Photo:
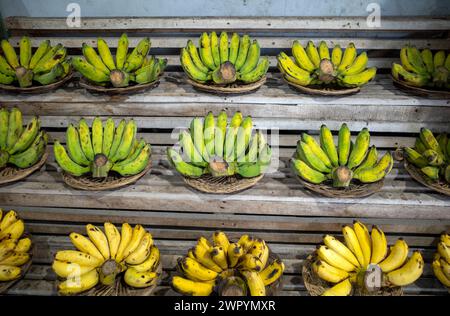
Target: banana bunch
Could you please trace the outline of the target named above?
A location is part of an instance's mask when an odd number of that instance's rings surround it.
[[[0,108],[0,170],[10,164],[22,169],[28,168],[40,161],[45,152],[48,138],[48,135],[40,129],[40,121],[38,117],[33,117],[27,126],[23,126],[22,114],[19,109],[15,108],[9,111],[5,108]]]
[[[358,221],[354,221],[353,227],[349,225],[345,225],[342,230],[345,242],[343,243],[331,235],[325,235],[323,239],[324,244],[317,247],[311,269],[322,279],[334,285],[323,292],[322,296],[346,296],[352,293],[353,286],[364,287],[364,276],[369,265],[377,265],[383,271],[381,286],[404,286],[413,283],[422,275],[424,263],[421,253],[416,251],[408,258],[408,244],[402,239],[398,239],[393,246],[389,247],[385,236],[382,230],[374,225],[370,233],[365,225]]]
[[[446,183],[450,184],[450,143],[447,134],[443,133],[435,137],[429,129],[422,128],[413,148],[409,147],[404,148],[404,152],[407,160],[415,166],[429,179],[433,181],[438,181],[442,178]]]
[[[237,174],[246,178],[258,176],[266,171],[270,164],[271,158],[271,149],[261,132],[257,131],[252,135],[253,124],[250,116],[243,118],[241,112],[236,112],[228,123],[227,113],[223,110],[216,118],[210,111],[203,120],[197,117],[192,120],[189,131],[182,131],[179,136],[179,142],[182,153],[175,146],[167,150],[168,159],[177,171],[187,177],[199,177],[205,174],[210,174],[215,177],[224,176],[231,176]]]
[[[32,51],[31,41],[29,37],[23,36],[19,43],[19,57],[14,48],[9,41],[5,39],[1,41],[1,47],[4,55],[0,55],[0,84],[12,85],[16,80],[21,88],[31,87],[34,81],[42,85],[47,85],[55,82],[69,74],[71,70],[70,60],[67,57],[67,50],[60,43],[55,46],[51,46],[49,40],[42,41],[34,53]]]
[[[32,243],[29,237],[22,237],[25,229],[23,221],[13,209],[4,214],[3,210],[0,207],[0,282],[9,281],[19,278],[22,272],[21,267],[31,259],[29,252]]]
[[[57,139],[54,144],[54,152],[55,158],[59,166],[66,172],[74,176],[80,176],[89,173],[95,178],[103,178],[107,177],[109,172],[113,171],[123,176],[129,176],[137,174],[146,168],[149,162],[151,153],[151,146],[143,139],[137,140],[137,126],[133,119],[126,121],[123,118],[117,126],[112,118],[108,118],[104,123],[98,116],[93,121],[91,128],[83,117],[76,128],[73,124],[69,124],[66,133],[66,149]]]
[[[443,233],[440,238],[440,242],[438,244],[437,248],[438,252],[435,255],[432,264],[432,269],[437,279],[446,287],[450,290],[450,235],[446,233]]]
[[[308,42],[305,48],[301,45],[299,41],[294,41],[292,48],[292,53],[294,60],[282,51],[277,57],[278,63],[278,67],[286,80],[295,84],[302,86],[335,84],[345,87],[356,87],[363,86],[376,76],[376,67],[367,68],[368,58],[367,53],[363,52],[358,55],[357,50],[353,43],[349,43],[344,52],[339,45],[335,45],[331,51],[331,53],[325,41],[321,41],[317,48],[312,41]]]
[[[446,54],[443,50],[437,52],[433,55],[430,49],[427,48],[420,51],[414,46],[407,45],[400,50],[400,56],[401,64],[395,63],[392,64],[392,76],[398,80],[404,81],[409,85],[416,87],[436,87],[434,88],[449,90],[450,88],[450,54]]]
[[[181,64],[186,74],[193,80],[201,83],[212,82],[218,85],[224,85],[239,81],[246,83],[251,83],[260,80],[267,72],[270,63],[267,57],[260,58],[260,47],[256,39],[252,41],[248,35],[240,37],[237,33],[233,33],[230,40],[227,32],[222,32],[219,37],[214,31],[209,34],[204,33],[200,36],[198,49],[190,39],[185,48],[182,48],[180,58]]]
[[[160,59],[153,56],[148,56],[151,45],[149,38],[142,39],[132,51],[128,54],[129,41],[125,32],[119,39],[115,59],[112,55],[110,49],[104,39],[98,37],[97,44],[98,54],[92,46],[85,43],[82,46],[82,51],[84,58],[80,57],[73,58],[72,63],[75,69],[81,73],[84,77],[98,85],[106,86],[110,84],[115,87],[126,87],[130,85],[130,81],[139,84],[143,84],[156,81],[163,72],[167,64],[167,59]]]
[[[123,224],[120,232],[113,223],[105,222],[104,227],[104,232],[98,227],[91,224],[86,225],[87,237],[74,232],[69,235],[70,239],[77,250],[62,250],[57,252],[53,261],[52,268],[57,275],[64,280],[58,286],[59,293],[63,295],[77,294],[89,290],[99,283],[108,286],[114,285],[117,275],[123,274],[123,280],[130,286],[136,288],[144,288],[156,284],[159,275],[156,271],[160,261],[160,255],[159,250],[154,244],[152,236],[143,226],[137,225],[133,228],[127,223]]]
[[[184,276],[174,276],[172,279],[172,286],[178,292],[186,295],[199,296],[207,296],[211,294],[221,282],[232,278],[242,280],[245,287],[242,292],[247,294],[247,287],[251,296],[266,296],[266,287],[276,281],[282,276],[284,269],[284,265],[282,261],[277,259],[269,263],[269,249],[264,240],[260,239],[255,239],[247,235],[242,235],[237,243],[232,243],[228,238],[224,232],[218,231],[212,235],[213,243],[203,236],[198,239],[197,244],[189,250],[186,256],[178,259],[178,269]],[[234,285],[239,286],[237,281]]]
[[[303,133],[297,144],[297,149],[294,157],[292,161],[293,168],[297,175],[307,181],[315,184],[319,184],[328,180],[332,180],[334,187],[348,187],[353,178],[363,183],[370,183],[378,181],[384,178],[391,170],[393,166],[393,158],[389,151],[378,160],[378,154],[375,146],[370,147],[370,135],[367,128],[362,129],[356,138],[354,144],[351,140],[351,135],[348,127],[345,123],[341,125],[338,137],[338,147],[335,146],[331,132],[326,125],[321,125],[320,136],[320,144],[310,135]]]

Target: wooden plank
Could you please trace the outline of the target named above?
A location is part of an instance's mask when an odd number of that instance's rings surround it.
[[[450,27],[449,17],[383,17],[383,23],[377,28],[369,26],[366,22],[367,17],[362,17],[242,17],[187,17],[165,18],[152,17],[128,18],[124,17],[108,18],[97,18],[83,17],[83,28],[76,28],[77,32],[89,30],[90,31],[102,30],[107,31],[115,30],[166,31],[176,32],[208,29],[237,30],[256,31],[264,30],[285,32],[287,30],[297,31],[312,30],[331,30],[335,31],[348,30],[384,31],[391,30],[399,31],[420,30],[437,30],[448,31]],[[18,30],[37,30],[74,31],[67,24],[65,18],[51,18],[7,17],[5,21],[5,27],[11,31]]]
[[[305,46],[311,39],[315,44],[325,39],[329,45],[333,46],[338,44],[345,48],[350,42],[354,43],[357,49],[366,50],[398,50],[407,44],[413,45],[421,49],[426,47],[432,49],[450,49],[450,42],[445,40],[429,38],[424,39],[408,38],[401,39],[381,38],[348,38],[302,37],[276,37],[252,36],[252,38],[257,39],[262,49],[271,48],[290,50],[294,41],[298,40]],[[56,36],[52,35],[50,36],[37,36],[31,38],[32,47],[36,47],[44,40],[50,39],[52,45],[59,43],[63,44],[67,48],[81,49],[83,43],[96,46],[97,37],[78,37]],[[163,48],[180,48],[185,47],[188,40],[192,40],[194,43],[198,42],[198,36],[151,36],[152,47]],[[109,47],[117,47],[118,37],[103,37]],[[129,46],[134,48],[141,39],[140,37],[129,37]],[[14,36],[9,39],[13,45],[17,46],[21,36]]]

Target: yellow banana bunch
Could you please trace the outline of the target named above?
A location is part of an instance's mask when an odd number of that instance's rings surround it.
[[[206,237],[200,237],[194,247],[190,249],[185,257],[179,258],[177,267],[182,276],[174,276],[172,280],[172,286],[177,292],[188,295],[193,295],[208,296],[217,289],[216,286],[237,277],[248,287],[248,292],[253,296],[266,296],[266,286],[267,286],[277,281],[282,275],[285,267],[281,259],[269,260],[270,251],[264,240],[253,238],[247,235],[242,235],[238,242],[232,243],[224,232],[218,231],[213,234],[211,243]]]
[[[40,161],[45,152],[48,137],[46,133],[40,129],[40,119],[34,116],[27,125],[23,126],[22,114],[19,109],[14,108],[9,111],[5,108],[0,108],[0,170],[9,164],[22,169],[28,168]]]
[[[433,259],[432,265],[432,269],[437,279],[446,287],[450,289],[450,235],[447,233],[442,233],[439,240],[436,253]]]
[[[24,236],[25,227],[24,222],[14,210],[11,210],[5,213],[0,207],[0,282],[10,281],[19,278],[22,274],[22,266],[31,260],[31,254],[29,253],[32,246],[32,242],[30,238]]]
[[[175,146],[167,149],[168,159],[176,170],[185,177],[196,178],[209,173],[215,177],[238,175],[245,178],[256,177],[265,172],[270,165],[271,157],[271,149],[260,131],[253,131],[253,122],[250,116],[243,118],[239,111],[234,114],[229,123],[226,112],[222,111],[216,118],[210,111],[203,120],[197,117],[192,120],[189,131],[181,131],[179,138],[179,147]]]
[[[278,55],[278,67],[286,80],[302,86],[315,85],[323,86],[336,84],[345,87],[355,87],[364,85],[374,78],[376,72],[376,68],[367,68],[368,58],[366,51],[357,56],[357,50],[353,43],[350,43],[344,51],[337,45],[330,50],[325,41],[321,41],[317,48],[312,41],[308,42],[305,48],[297,40],[293,42],[292,49],[293,59],[283,52]]]
[[[70,233],[70,239],[77,250],[61,250],[56,253],[52,267],[58,277],[66,280],[59,283],[58,290],[63,295],[76,294],[86,291],[96,286],[99,282],[107,286],[113,286],[117,277],[123,276],[124,283],[135,288],[143,288],[155,285],[159,277],[158,267],[160,263],[160,253],[158,248],[154,245],[152,237],[141,225],[137,225],[133,228],[127,223],[123,224],[120,232],[113,223],[105,222],[103,231],[100,227],[90,224],[86,225],[87,237],[77,233]]]
[[[240,81],[244,83],[250,83],[258,81],[265,76],[269,67],[269,61],[267,57],[260,58],[260,47],[256,39],[251,41],[247,35],[240,37],[237,33],[233,33],[231,37],[225,32],[222,32],[219,37],[215,31],[210,34],[204,33],[200,36],[198,49],[193,42],[189,40],[185,48],[181,48],[180,61],[183,69],[189,78],[200,83],[211,83],[219,85],[225,85]]]
[[[91,129],[84,118],[79,121],[78,128],[71,124],[68,127],[66,133],[66,148],[59,141],[55,141],[54,148],[55,159],[60,167],[66,172],[75,176],[80,176],[89,173],[94,177],[104,178],[111,172],[115,172],[123,176],[129,176],[137,174],[144,170],[147,166],[150,160],[151,152],[151,146],[142,139],[137,140],[137,127],[135,121],[131,120],[127,122],[123,120],[116,126],[113,119],[109,118],[104,122],[97,116],[93,121]]]
[[[19,54],[17,55],[16,51],[9,41],[5,39],[1,41],[1,46],[4,55],[0,54],[0,84],[13,85],[17,83],[19,87],[24,88],[32,86],[33,84],[46,85],[53,83],[67,76],[71,72],[70,62],[67,56],[66,49],[60,44],[53,47],[50,45],[50,41],[46,40],[41,42],[33,54],[31,43],[31,39],[24,35],[19,42]]]
[[[423,175],[431,181],[436,182],[441,182],[450,184],[450,142],[448,141],[448,137],[446,133],[442,133],[435,137],[429,129],[425,128],[421,128],[419,136],[416,140],[414,147],[408,147],[404,148],[404,154],[407,160],[413,165],[418,168]]]
[[[439,51],[434,54],[427,47],[421,51],[413,46],[407,45],[400,50],[400,59],[401,63],[393,63],[391,70],[392,75],[395,79],[406,82],[409,85],[416,87],[430,87],[438,89],[449,90],[450,88],[450,56],[443,51]]]
[[[318,246],[312,258],[312,270],[322,279],[334,285],[324,291],[323,296],[346,296],[351,294],[353,287],[363,287],[362,281],[369,265],[377,265],[383,273],[381,286],[404,286],[414,282],[422,275],[424,263],[420,252],[414,252],[408,260],[408,244],[402,239],[398,239],[393,246],[389,247],[385,236],[382,230],[374,225],[371,231],[360,221],[354,221],[353,225],[345,225],[342,230],[344,243],[330,235],[325,235],[323,239],[324,245]]]
[[[351,146],[351,136],[350,131],[344,122],[339,131],[337,148],[334,142],[332,133],[325,124],[321,126],[320,133],[320,142],[316,141],[315,138],[305,133],[304,132],[297,144],[297,149],[292,161],[292,166],[295,173],[300,177],[306,181],[316,184],[324,183],[329,181],[333,187],[348,187],[353,179],[363,183],[370,183],[378,181],[382,179],[391,171],[393,164],[393,159],[389,151],[378,161],[378,154],[375,146],[370,147],[370,134],[367,128],[362,129],[360,133],[356,136],[354,146]]]
[[[167,63],[167,59],[160,59],[153,56],[148,56],[151,45],[149,38],[142,39],[132,51],[128,54],[128,37],[124,32],[118,42],[117,52],[115,58],[112,54],[107,42],[102,38],[98,38],[97,43],[97,50],[83,42],[82,51],[84,58],[74,58],[72,62],[73,67],[82,74],[83,77],[96,84],[106,86],[110,84],[114,87],[128,87],[132,81],[138,84],[144,84],[153,82],[159,79],[162,74]]]

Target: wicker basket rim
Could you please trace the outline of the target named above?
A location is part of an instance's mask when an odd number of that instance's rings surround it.
[[[81,77],[79,81],[79,85],[87,90],[92,92],[109,93],[113,94],[114,93],[121,94],[119,93],[124,93],[124,94],[132,92],[137,92],[148,89],[157,87],[159,85],[162,74],[155,81],[147,83],[141,84],[137,84],[125,87],[105,87],[93,84],[83,77]]]
[[[314,88],[306,86],[307,87],[288,81],[283,75],[283,79],[287,84],[300,91],[308,94],[326,96],[341,96],[354,94],[360,92],[361,88],[360,87],[346,88],[339,89],[327,88],[317,89],[319,88]]]
[[[450,196],[450,185],[444,183],[440,181],[438,182],[434,182],[426,178],[418,168],[413,165],[414,164],[409,163],[407,159],[404,159],[404,165],[406,170],[413,179],[425,186],[435,191],[445,195]]]
[[[254,91],[262,86],[266,81],[268,77],[264,76],[257,81],[249,84],[241,84],[236,87],[219,86],[203,84],[195,81],[186,76],[186,82],[199,89],[203,91],[216,93],[231,94],[236,94]]]
[[[397,79],[391,75],[393,82],[402,88],[404,88],[402,90],[410,92],[414,92],[424,95],[422,94],[427,94],[431,96],[440,97],[450,97],[450,91],[441,90],[437,90],[420,87],[416,87],[409,85],[404,81]]]
[[[235,176],[237,175],[222,177],[213,177],[208,175],[204,175],[199,178],[193,178],[182,176],[185,183],[191,187],[197,190],[205,193],[222,194],[229,194],[239,192],[249,188],[253,186],[263,178],[265,174],[260,174],[259,176],[251,178],[246,178]],[[229,180],[234,181],[229,183],[221,183],[221,179],[225,181]]]
[[[72,79],[75,73],[72,69],[70,73],[69,73],[63,78],[53,83],[46,85],[33,86],[24,88],[19,87],[11,85],[0,84],[0,89],[11,92],[26,93],[44,93],[52,90],[57,88],[61,86],[67,82]]]
[[[0,175],[0,185],[18,181],[25,178],[39,169],[44,165],[48,157],[48,154],[46,150],[45,152],[39,161],[34,165],[30,167],[25,169],[21,169],[9,166],[1,170],[0,169],[0,173],[5,172],[5,170],[11,170],[12,168],[12,174],[2,177]]]

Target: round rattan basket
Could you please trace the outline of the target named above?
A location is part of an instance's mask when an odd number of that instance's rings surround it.
[[[324,87],[322,86],[303,86],[293,83],[289,81],[283,77],[284,81],[291,87],[296,90],[306,94],[324,96],[342,96],[351,95],[360,92],[361,88],[359,87],[349,88],[337,86],[338,85]]]
[[[264,174],[258,175],[260,176],[249,178],[244,178],[238,175],[218,177],[214,177],[211,175],[203,175],[198,178],[183,177],[184,182],[191,187],[197,190],[205,193],[224,194],[229,194],[239,192],[247,189],[255,185],[259,181],[263,178]]]
[[[93,83],[83,78],[80,78],[79,85],[87,90],[92,93],[101,93],[111,95],[131,94],[145,91],[153,89],[159,86],[160,80],[160,76],[157,80],[149,83],[141,84],[136,84],[125,87],[116,88],[111,86],[100,86]]]
[[[401,90],[408,93],[424,97],[433,98],[444,98],[449,99],[450,97],[450,91],[442,90],[435,90],[426,88],[410,86],[405,82],[397,79],[391,76],[392,79],[395,86]]]
[[[152,166],[151,161],[149,161],[148,165],[144,170],[137,174],[132,176],[124,177],[116,173],[111,172],[106,178],[94,178],[88,175],[78,176],[74,176],[69,174],[65,172],[62,172],[62,176],[65,183],[70,186],[76,189],[92,191],[99,191],[116,189],[133,183],[140,179],[142,177],[149,172]]]
[[[0,170],[0,185],[13,182],[18,181],[28,176],[34,172],[42,167],[45,163],[48,156],[48,152],[45,152],[41,158],[39,162],[38,162],[34,165],[28,168],[24,169],[22,169],[12,166],[9,165],[4,168]]]
[[[0,90],[3,90],[9,92],[15,93],[36,94],[45,93],[56,89],[60,87],[61,87],[67,83],[73,78],[75,72],[71,72],[68,74],[63,78],[51,84],[45,85],[40,85],[23,88],[11,85],[0,84]]]
[[[441,180],[438,181],[434,181],[425,176],[418,168],[413,165],[414,164],[409,163],[407,159],[404,159],[404,165],[406,170],[413,179],[425,186],[437,192],[441,193],[445,195],[450,196],[450,184],[447,183]]]
[[[223,86],[211,84],[205,84],[197,82],[189,78],[186,79],[186,82],[192,85],[196,89],[202,91],[220,95],[239,94],[243,94],[253,92],[260,88],[266,81],[266,75],[259,80],[255,82],[249,84],[245,84],[241,82],[237,82],[227,85]]]
[[[312,255],[305,259],[302,268],[302,278],[305,286],[308,292],[312,296],[320,296],[324,291],[330,287],[328,283],[317,276],[312,269],[311,265],[314,260],[314,256]],[[351,295],[354,296],[402,296],[403,292],[401,287],[383,287],[379,290],[374,292],[370,292],[364,291],[360,289],[353,289]]]

